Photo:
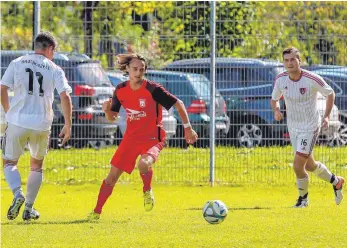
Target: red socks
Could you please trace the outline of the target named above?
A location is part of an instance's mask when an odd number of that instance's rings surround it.
[[[145,192],[151,189],[151,185],[153,172],[151,168],[146,174],[140,173],[140,175],[143,181],[143,192]]]
[[[101,214],[102,210],[103,207],[105,203],[109,197],[112,193],[114,187],[107,184],[105,180],[104,180],[100,188],[100,189],[98,197],[97,204],[94,210],[95,213]]]

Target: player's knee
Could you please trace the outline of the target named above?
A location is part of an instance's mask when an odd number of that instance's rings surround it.
[[[31,170],[37,171],[42,170],[43,164],[43,160],[39,160],[35,159],[32,158],[31,161]]]
[[[11,167],[12,165],[12,167],[17,165],[17,161],[3,160],[3,165],[4,169],[7,167]]]
[[[18,161],[14,161],[5,159],[3,159],[3,163],[4,169],[9,166],[16,166]]]
[[[318,168],[318,163],[316,161],[308,160],[305,167],[307,171],[313,172],[317,169],[315,168]]]
[[[147,173],[150,169],[153,163],[153,159],[147,158],[142,158],[139,160],[138,167],[139,171],[142,173]]]
[[[115,175],[109,174],[105,181],[106,181],[107,185],[112,186],[114,186],[117,182],[119,178],[119,176]]]

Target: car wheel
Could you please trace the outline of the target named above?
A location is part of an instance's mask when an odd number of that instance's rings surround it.
[[[73,147],[78,148],[83,148],[87,147],[87,146],[89,142],[88,140],[83,138],[78,138],[80,139],[76,139],[72,141],[73,143]]]
[[[346,124],[342,124],[339,129],[339,130],[329,137],[327,139],[327,145],[332,147],[333,146],[338,146],[347,145],[347,126]]]
[[[251,148],[256,147],[262,145],[264,142],[265,133],[266,133],[264,128],[262,128],[258,125],[254,124],[245,124],[238,126],[239,127],[235,133],[236,135],[236,141],[238,146],[243,147]]]

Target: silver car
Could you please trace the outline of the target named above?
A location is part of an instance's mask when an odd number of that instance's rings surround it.
[[[164,108],[162,108],[162,121],[165,132],[166,130],[167,139],[169,139],[176,134],[177,123],[177,119],[174,116],[173,112],[173,108],[172,108],[168,111]],[[128,78],[118,71],[109,71],[111,72],[107,72],[109,78],[114,87],[115,87],[120,83],[128,80]],[[126,113],[123,107],[120,111],[119,114],[119,118],[116,122],[122,135],[124,135],[126,128]]]

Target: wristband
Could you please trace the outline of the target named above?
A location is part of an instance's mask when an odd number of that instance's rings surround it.
[[[192,126],[191,125],[189,121],[188,123],[184,123],[183,126],[184,128],[188,128]]]

